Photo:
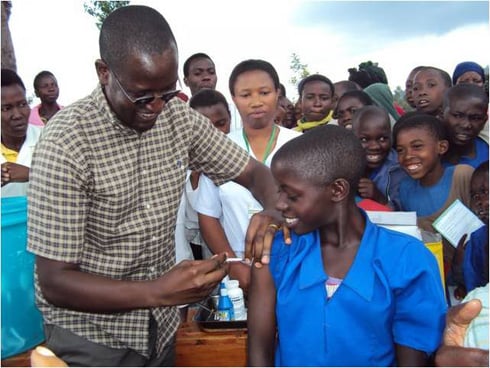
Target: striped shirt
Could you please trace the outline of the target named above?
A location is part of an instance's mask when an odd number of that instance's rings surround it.
[[[151,130],[139,133],[123,125],[110,108],[100,86],[87,97],[60,111],[45,128],[33,156],[28,197],[28,250],[40,256],[79,265],[81,271],[114,279],[139,281],[156,279],[175,265],[174,231],[177,211],[183,188],[187,169],[202,171],[218,185],[237,177],[244,169],[249,159],[248,154],[211,125],[209,121],[176,97],[167,104]],[[148,357],[148,328],[151,311],[158,325],[157,353],[159,354],[176,332],[179,322],[179,316],[176,307],[164,307],[109,314],[85,313],[57,307],[46,301],[39,286],[36,273],[36,301],[47,323],[57,325],[91,341],[114,348],[130,348]]]

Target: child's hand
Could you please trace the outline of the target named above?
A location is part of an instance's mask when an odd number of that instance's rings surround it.
[[[359,194],[362,198],[366,198],[371,199],[381,204],[386,205],[387,201],[386,197],[378,190],[374,182],[367,178],[361,178],[359,182],[358,190]]]

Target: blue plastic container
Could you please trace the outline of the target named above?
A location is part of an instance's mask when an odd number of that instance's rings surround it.
[[[27,251],[27,198],[23,197],[9,197],[1,199],[1,278],[2,282],[1,295],[1,353],[2,359],[24,352],[44,341],[42,317],[35,304],[34,281],[34,255]]]

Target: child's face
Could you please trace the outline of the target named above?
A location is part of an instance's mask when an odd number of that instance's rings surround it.
[[[450,143],[459,146],[470,146],[483,128],[487,119],[487,106],[483,105],[480,99],[475,97],[467,96],[468,97],[458,98],[452,97],[449,102],[444,111],[444,123],[449,136]]]
[[[415,76],[413,82],[413,97],[416,109],[423,112],[433,115],[437,114],[442,107],[444,94],[448,87],[445,84],[443,79],[437,70],[430,69],[426,69],[418,72]]]
[[[405,83],[405,88],[406,86],[405,93],[405,99],[408,104],[413,108],[416,108],[415,102],[413,96],[413,81],[414,77],[417,72],[417,71],[412,70],[407,79]]]
[[[294,107],[291,101],[285,96],[280,96],[278,102],[278,106],[276,118],[276,121],[281,125],[288,128],[292,128],[296,123],[295,116]]]
[[[398,154],[398,159],[400,164],[413,179],[418,180],[424,185],[433,185],[439,180],[443,173],[441,161],[441,156],[447,151],[448,143],[446,140],[439,140],[426,128],[422,127],[406,128],[398,132],[396,150]]]
[[[353,129],[354,134],[359,138],[366,154],[367,166],[368,169],[375,169],[382,166],[391,149],[391,129],[389,121],[385,119],[385,117],[378,115],[371,115],[358,122]]]
[[[306,233],[322,226],[328,221],[329,211],[328,211],[330,200],[330,185],[315,185],[310,183],[299,174],[296,174],[294,168],[286,165],[279,161],[275,161],[270,168],[279,188],[278,197],[276,203],[276,209],[281,212],[285,220],[286,225],[298,234]]]
[[[325,118],[330,112],[334,104],[332,92],[330,85],[322,81],[312,81],[305,84],[302,94],[302,111],[306,121],[319,121]]]
[[[488,180],[489,182],[488,172],[479,172],[471,177],[470,191],[471,198],[470,202],[470,206],[473,212],[488,226],[489,197],[488,188]]]
[[[273,124],[277,111],[277,107],[279,94],[279,90],[275,88],[273,80],[267,72],[260,70],[253,70],[242,73],[238,76],[235,83],[233,100],[240,114],[243,124],[258,129]]]
[[[196,110],[208,118],[214,126],[225,134],[228,134],[230,131],[231,118],[226,107],[221,103],[209,106],[197,107]]]
[[[352,129],[352,117],[357,110],[358,110],[365,105],[357,98],[349,96],[348,97],[344,97],[340,99],[337,105],[336,115],[337,119],[339,125],[347,129]]]

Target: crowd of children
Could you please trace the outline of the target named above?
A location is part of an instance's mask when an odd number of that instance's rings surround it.
[[[229,266],[229,272],[249,295],[249,365],[427,365],[441,340],[448,296],[441,284],[436,260],[420,240],[373,225],[363,209],[362,200],[370,200],[387,211],[415,211],[420,229],[434,232],[433,222],[457,199],[470,208],[485,224],[479,230],[464,236],[457,248],[443,240],[445,281],[458,287],[458,298],[488,283],[488,93],[484,88],[484,70],[475,62],[464,62],[456,66],[452,77],[445,71],[433,66],[417,66],[408,74],[404,98],[414,111],[405,112],[395,103],[383,69],[369,62],[349,71],[349,80],[334,83],[325,75],[315,74],[304,78],[298,85],[299,98],[295,105],[288,99],[274,67],[265,60],[245,60],[234,68],[229,81],[231,97],[240,114],[243,129],[230,133],[231,114],[226,99],[216,88],[217,76],[214,63],[206,53],[196,53],[184,62],[184,82],[191,92],[190,107],[207,117],[213,125],[259,161],[270,167],[279,189],[276,206],[291,233],[286,245],[280,230],[274,236],[269,267],[256,268],[240,263]],[[175,236],[177,261],[188,258],[208,258],[215,253],[227,252],[230,257],[243,257],[247,225],[251,216],[263,208],[246,188],[231,182],[217,186],[198,170],[188,170],[176,223]],[[22,175],[17,175],[23,145],[31,144],[29,125],[45,125],[62,106],[56,103],[59,92],[55,76],[45,70],[36,77],[34,85],[41,104],[29,113],[22,82],[15,73],[2,69],[2,197],[15,183],[28,183],[30,159],[22,163]],[[186,95],[176,93],[175,97],[187,100]]]

